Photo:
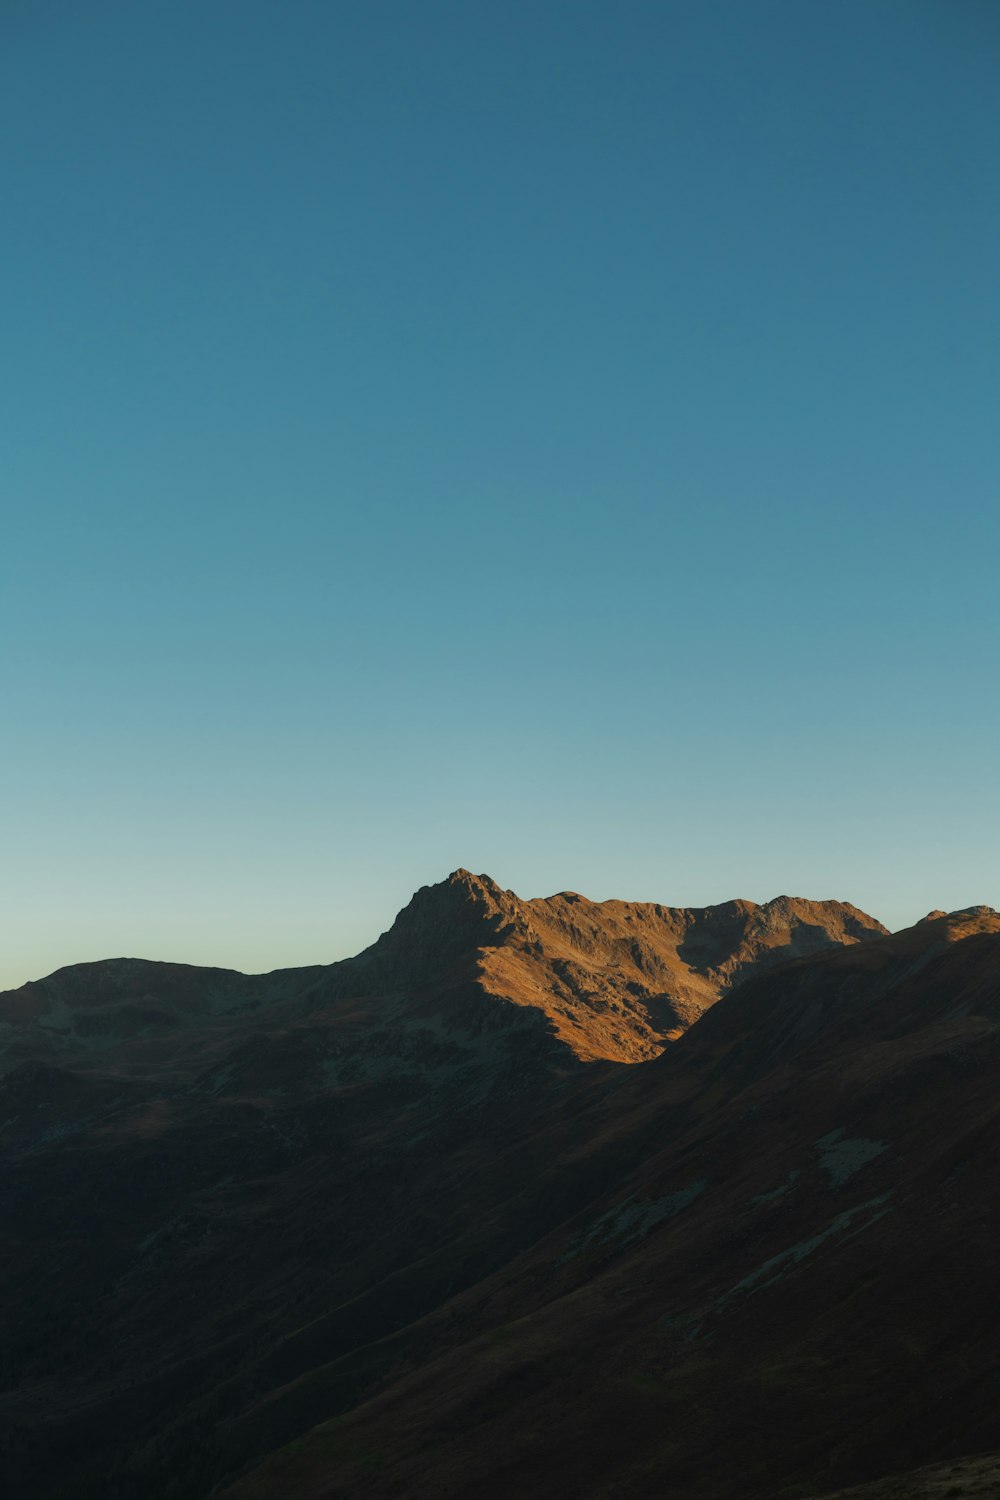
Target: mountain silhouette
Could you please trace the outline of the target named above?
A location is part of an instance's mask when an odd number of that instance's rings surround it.
[[[561,895],[525,901],[485,877],[459,872],[419,892],[375,945],[342,963],[256,976],[128,959],[75,966],[0,997],[5,1047],[0,1093],[6,1185],[0,1210],[8,1323],[0,1404],[8,1494],[54,1497],[486,1496],[819,1497],[866,1484],[873,1500],[950,1476],[983,1492],[1000,1445],[997,1335],[987,1311],[998,1303],[994,1153],[1000,1137],[1000,917],[987,906],[930,917],[897,935],[845,903],[787,898],[690,910]]]

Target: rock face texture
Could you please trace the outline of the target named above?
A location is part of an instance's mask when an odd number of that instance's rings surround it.
[[[728,989],[751,973],[834,944],[851,944],[887,933],[883,925],[847,903],[779,897],[763,906],[741,900],[698,910],[613,900],[595,903],[573,892],[524,901],[489,878],[459,869],[441,884],[420,889],[387,933],[363,954],[331,970],[327,983],[339,993],[384,994],[445,988],[461,979],[474,983],[482,996],[537,1012],[570,1054],[580,1060],[643,1061],[657,1055]]]
[[[656,1056],[733,985],[778,963],[837,944],[853,944],[887,933],[882,925],[847,903],[779,897],[763,906],[741,900],[698,910],[619,901],[592,902],[573,892],[522,902],[493,886],[494,900],[504,904],[507,924],[479,957],[479,981],[488,994],[545,1011],[559,1039],[580,1059],[636,1062]],[[458,879],[475,879],[457,871]]]
[[[0,1345],[0,1458],[6,1495],[150,1500],[446,1496],[803,1500],[869,1484],[872,1494],[935,1493],[945,1468],[977,1486],[1000,1448],[1000,1352],[990,1310],[1000,1300],[996,1159],[1000,1136],[1000,917],[988,908],[932,917],[893,936],[850,906],[783,899],[687,911],[563,895],[529,902],[464,871],[420,892],[372,948],[343,964],[255,977],[128,960],[71,968],[0,998],[7,1050],[0,1086],[4,1339]]]

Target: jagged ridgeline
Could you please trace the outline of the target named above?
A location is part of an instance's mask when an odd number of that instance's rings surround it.
[[[226,1037],[236,1016],[244,1033],[248,1016],[292,1018],[313,1006],[360,1002],[337,1016],[345,1024],[380,1025],[391,1020],[393,1030],[444,1034],[456,1042],[510,1026],[562,1044],[567,1059],[637,1061],[654,1057],[724,993],[751,973],[835,944],[851,944],[887,932],[881,924],[847,903],[780,897],[764,905],[739,900],[696,910],[620,901],[593,902],[573,892],[525,901],[488,878],[459,869],[442,883],[420,889],[389,930],[361,955],[326,967],[287,970],[261,976],[128,959],[74,966],[0,998],[8,1061],[68,1062],[95,1053],[125,1059],[148,1039],[175,1039],[178,1061],[188,1053],[187,1032],[208,1026],[212,1035]],[[360,1003],[378,999],[378,1009]]]
[[[790,898],[688,909],[561,895],[528,901],[464,870],[419,892],[372,948],[342,963],[256,976],[130,959],[75,966],[0,997],[5,1339],[0,1417],[8,1494],[170,1500],[304,1496],[690,1496],[694,1500],[795,1499],[918,1469],[985,1485],[999,1440],[996,1334],[981,1310],[997,1304],[995,1164],[1000,1133],[1000,918],[987,907],[931,917],[895,936],[848,903]]]

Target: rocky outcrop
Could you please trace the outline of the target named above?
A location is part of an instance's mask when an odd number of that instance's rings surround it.
[[[488,878],[460,869],[439,885],[422,888],[372,949],[337,968],[330,981],[340,994],[444,987],[463,977],[492,999],[539,1012],[573,1059],[635,1062],[655,1057],[726,991],[753,973],[834,944],[852,944],[886,934],[881,924],[847,903],[779,897],[763,906],[741,900],[699,910],[613,900],[594,902],[572,891],[526,901]]]

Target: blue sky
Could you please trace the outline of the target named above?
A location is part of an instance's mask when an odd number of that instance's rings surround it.
[[[788,893],[850,899],[897,927],[935,907],[1000,902],[998,388],[1000,384],[1000,14],[992,0],[659,0],[341,0],[7,1],[0,24],[4,301],[0,585],[0,983],[15,984],[73,961],[123,954],[260,969],[343,957],[372,939],[415,888],[466,864],[529,896],[563,888],[685,905]]]

